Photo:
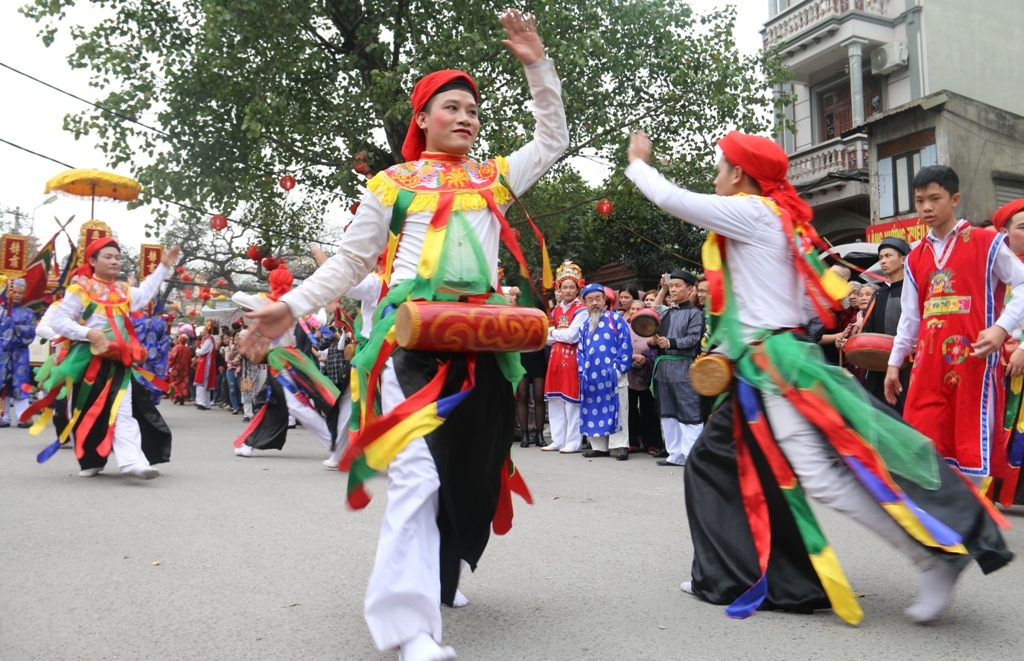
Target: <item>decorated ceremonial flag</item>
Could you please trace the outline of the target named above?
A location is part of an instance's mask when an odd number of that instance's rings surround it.
[[[55,257],[55,241],[58,235],[56,233],[35,255],[24,271],[24,278],[26,286],[22,305],[32,308],[38,308],[46,304],[46,298],[48,286],[48,281],[53,261]]]

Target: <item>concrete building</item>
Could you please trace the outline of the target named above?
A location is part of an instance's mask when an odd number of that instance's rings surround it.
[[[769,0],[769,18],[762,32],[765,48],[780,46],[782,59],[794,75],[786,90],[796,97],[785,113],[797,130],[783,132],[778,139],[791,157],[790,178],[814,209],[819,233],[835,243],[863,239],[868,225],[916,218],[908,185],[920,166],[937,163],[953,166],[961,177],[962,215],[978,221],[989,217],[999,201],[1024,195],[1024,79],[1024,46],[1016,33],[1024,21],[1024,0]]]

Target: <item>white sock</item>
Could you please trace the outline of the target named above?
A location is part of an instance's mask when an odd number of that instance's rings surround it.
[[[684,592],[689,594],[693,594],[692,583],[691,581],[685,581],[680,585],[680,589]]]
[[[462,590],[457,589],[453,600],[452,607],[455,608],[462,608],[468,605],[469,601],[467,597],[460,591]]]
[[[425,633],[421,633],[401,646],[399,661],[445,661],[456,659],[455,651],[450,646],[442,647],[435,642],[431,636]]]
[[[952,599],[954,587],[961,570],[951,563],[938,557],[931,565],[920,573],[920,590],[917,598],[913,604],[905,610],[905,615],[912,621],[918,623],[924,623],[935,619],[947,608]]]

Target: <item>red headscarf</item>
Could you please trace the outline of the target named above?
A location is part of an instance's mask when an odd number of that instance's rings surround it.
[[[415,115],[423,111],[430,99],[446,84],[457,81],[466,83],[474,90],[474,96],[478,96],[478,89],[472,78],[463,71],[455,70],[442,70],[430,74],[424,77],[415,85],[411,97],[413,116],[402,149],[403,157],[408,161],[417,161],[426,147],[426,140],[424,131],[416,124]]]
[[[290,291],[294,281],[294,278],[285,264],[281,263],[276,269],[269,274],[268,279],[271,291],[267,297],[276,302],[282,296]]]
[[[116,247],[120,251],[119,243],[111,237],[95,239],[86,247],[82,266],[76,270],[75,275],[90,278],[94,276],[94,272],[90,263],[92,258],[101,250],[106,247]]]
[[[763,195],[772,199],[782,208],[788,211],[796,225],[812,221],[813,213],[808,204],[801,199],[787,178],[789,159],[785,152],[779,145],[769,138],[744,134],[736,131],[731,131],[718,142],[727,161],[732,165],[741,167],[745,173],[756,181]]]
[[[997,231],[1001,231],[1009,220],[1016,214],[1024,211],[1024,197],[1010,202],[999,208],[993,216],[992,221],[994,227]]]

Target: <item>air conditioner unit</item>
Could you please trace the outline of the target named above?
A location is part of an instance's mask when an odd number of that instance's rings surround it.
[[[876,49],[872,52],[871,59],[871,71],[872,75],[886,75],[902,67],[907,66],[909,54],[906,42],[892,42]]]

